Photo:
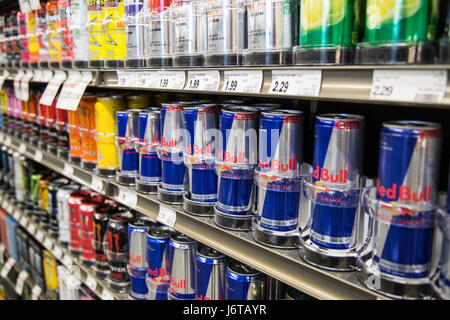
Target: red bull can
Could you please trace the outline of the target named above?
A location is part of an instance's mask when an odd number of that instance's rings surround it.
[[[197,245],[196,241],[183,234],[177,233],[171,236],[168,249],[168,258],[169,262],[168,271],[170,275],[170,281],[168,297],[169,300],[194,300],[196,292],[195,287],[195,254]]]
[[[359,189],[362,170],[364,131],[365,127],[363,116],[347,114],[325,114],[317,116],[315,128],[313,168],[313,184],[314,190],[311,229],[310,240],[319,247],[338,250],[347,249],[353,245],[356,214],[359,202]]]
[[[225,283],[225,300],[263,300],[265,297],[265,284],[264,275],[257,270],[247,265],[235,260],[233,260],[227,265]]]
[[[449,178],[449,184],[447,196],[447,200],[446,207],[441,208],[439,218],[439,226],[443,236],[441,256],[441,263],[439,279],[438,283],[440,291],[441,291],[440,295],[445,299],[450,299],[450,175]]]
[[[393,121],[383,123],[380,139],[380,148],[378,174],[376,189],[377,198],[380,202],[376,215],[375,224],[373,260],[381,273],[404,278],[424,278],[429,274],[431,266],[432,250],[434,231],[434,209],[436,198],[442,140],[442,130],[440,124],[420,121]]]
[[[202,246],[197,249],[195,269],[196,273],[195,280],[196,278],[196,289],[195,300],[225,300],[225,280],[226,256],[214,249],[206,246]]]

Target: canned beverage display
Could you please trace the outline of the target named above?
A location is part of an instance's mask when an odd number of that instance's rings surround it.
[[[143,193],[157,193],[157,186],[161,180],[161,162],[158,156],[157,149],[160,143],[161,134],[160,127],[160,111],[154,107],[140,112],[138,125],[139,139],[136,143],[139,156],[139,174],[136,180],[136,190]]]
[[[37,17],[37,12],[33,11],[27,13],[27,35],[28,41],[29,59],[29,63],[31,68],[38,68],[40,56],[39,55],[39,45],[38,32]]]
[[[199,104],[201,105],[187,106],[184,109],[184,113],[185,123],[188,135],[183,155],[187,174],[187,192],[183,197],[183,206],[186,211],[192,214],[203,215],[209,216],[213,214],[213,209],[214,205],[217,200],[217,177],[214,164],[216,147],[215,139],[215,135],[207,133],[218,130],[218,115],[216,105],[212,104]]]
[[[257,108],[247,107],[231,106],[222,108],[220,115],[220,125],[221,139],[215,165],[218,178],[218,191],[217,202],[214,208],[215,213],[214,218],[215,223],[224,228],[242,230],[250,230],[253,216],[252,208],[255,190],[253,181],[254,177],[254,169],[257,163],[257,127],[259,114]]]
[[[439,277],[437,281],[437,284],[434,288],[440,298],[448,300],[450,299],[450,199],[449,195],[450,191],[450,188],[448,188],[447,195],[447,200],[445,204],[441,205],[438,211],[438,225],[443,237],[442,240],[442,246],[440,254],[440,268]],[[450,187],[450,174],[449,176],[448,184]]]
[[[29,57],[30,59],[29,51],[27,33],[27,15],[26,13],[18,12],[17,15],[18,26],[19,36],[17,42],[19,49],[21,57],[21,66],[25,68],[29,68]]]
[[[69,137],[69,161],[75,164],[81,164],[82,153],[81,144],[81,137],[80,133],[78,129],[79,125],[79,120],[78,111],[67,110],[67,121],[68,119],[67,125]]]
[[[104,44],[105,42],[105,27],[103,22],[105,15],[104,6],[105,0],[88,0],[88,21],[89,49],[89,68],[100,68],[104,66],[105,50]]]
[[[449,41],[450,37],[450,5],[449,7],[447,3],[445,15],[445,20],[443,33],[440,39],[439,38],[438,55],[438,59],[439,63],[449,63],[450,59]],[[441,9],[445,8],[444,2],[443,4],[444,8]]]
[[[37,37],[39,44],[39,68],[48,68],[50,60],[50,52],[49,45],[50,47],[49,38],[47,32],[47,26],[48,28],[47,19],[47,12],[46,3],[43,1],[41,1],[41,8],[36,10]]]
[[[72,30],[72,19],[71,0],[58,0],[59,24],[58,31],[60,32],[61,46],[61,67],[66,68],[72,68],[73,64],[74,56],[74,40]]]
[[[68,111],[64,109],[56,109],[56,119],[55,126],[58,139],[57,148],[57,156],[63,159],[67,160],[69,151],[69,141],[68,118]]]
[[[46,106],[44,115],[45,119],[45,126],[48,133],[47,140],[47,151],[52,154],[57,155],[58,139],[58,134],[56,126],[56,116],[57,112],[56,110],[57,98],[55,98],[50,106]]]
[[[90,95],[85,94],[82,98],[79,105],[77,110],[78,114],[78,128],[79,134],[81,138],[81,164],[84,169],[93,170],[97,167],[97,156],[96,133],[95,108],[95,104],[97,99],[96,96]]]
[[[433,63],[436,56],[436,50],[433,44],[436,34],[439,13],[441,1],[437,0],[425,1],[413,1],[409,0],[393,1],[384,0],[380,1],[376,0],[368,0],[366,3],[366,13],[365,20],[364,41],[359,44],[358,63],[380,64]]]
[[[79,190],[71,193],[67,201],[68,207],[69,207],[70,235],[69,247],[72,254],[78,256],[81,254],[81,241],[79,233],[80,227],[81,221],[80,223],[79,207],[82,201],[82,200],[89,199],[91,195],[90,192],[83,190]]]
[[[79,236],[81,244],[81,260],[83,264],[89,267],[93,266],[95,261],[95,252],[93,244],[94,240],[94,227],[93,222],[94,216],[96,209],[102,202],[98,201],[86,199],[81,201],[78,209],[80,222]]]
[[[146,13],[149,0],[124,0],[124,22],[126,30],[125,32],[126,36],[126,54],[125,67],[137,68],[146,66],[145,52],[146,40]]]
[[[195,300],[225,300],[225,279],[226,259],[225,255],[212,248],[204,246],[200,246],[197,250],[196,255],[195,275],[196,285],[196,289]]]
[[[168,300],[194,300],[196,292],[195,267],[195,257],[197,245],[196,241],[183,234],[177,233],[171,236],[168,246],[168,256],[169,264],[167,270],[170,275],[170,283],[168,291]]]
[[[61,34],[59,29],[59,25],[60,21],[58,4],[59,0],[49,0],[46,5],[47,32],[47,36],[49,45],[49,66],[52,68],[59,68],[62,54],[61,43]]]
[[[172,52],[172,45],[171,38],[173,32],[171,26],[171,13],[170,8],[172,4],[173,0],[150,0],[148,3],[148,10],[146,11],[145,46],[145,54],[147,58],[147,66],[164,67],[169,67],[173,65]]]
[[[40,91],[34,91],[34,90],[30,92],[30,99],[28,107],[28,120],[31,128],[30,129],[29,135],[28,142],[32,144],[37,145],[39,134],[39,128],[37,120],[38,112],[38,107],[40,96],[41,95]]]
[[[37,122],[39,129],[39,133],[38,146],[40,149],[47,150],[48,140],[49,131],[46,125],[46,109],[49,107],[47,106],[39,103],[38,108]]]
[[[125,8],[124,6],[125,0],[105,0],[103,9],[104,15],[103,26],[104,32],[104,36],[102,44],[103,48],[105,62],[104,65],[107,68],[119,68],[124,66],[124,60],[127,55],[125,25]]]
[[[122,96],[103,96],[97,98],[97,102],[95,104],[96,139],[97,143],[97,175],[105,177],[115,177],[116,172],[119,168],[119,160],[118,149],[115,142],[115,138],[117,135],[117,112],[126,108],[126,104]]]
[[[57,203],[57,210],[58,232],[58,241],[63,245],[67,247],[70,243],[71,235],[70,231],[71,215],[70,209],[68,202],[70,195],[75,191],[79,189],[79,185],[70,184],[57,189],[56,195]]]
[[[225,300],[263,300],[265,296],[265,286],[264,275],[255,269],[238,261],[234,260],[227,264],[225,283]]]
[[[47,212],[49,216],[49,234],[55,238],[59,237],[58,205],[57,193],[59,189],[64,187],[69,184],[70,180],[64,177],[61,177],[56,179],[51,180],[48,182],[47,193],[47,198],[48,202],[47,207]]]
[[[70,28],[72,33],[73,41],[73,66],[76,68],[88,68],[89,64],[89,34],[87,26],[88,26],[88,5],[89,1],[85,0],[70,0],[71,18],[71,23]]]
[[[358,0],[342,1],[338,1],[302,0],[300,6],[300,31],[299,46],[295,48],[295,64],[346,64],[353,63],[355,56],[355,47],[359,39],[359,31],[362,18],[361,12],[363,1]]]

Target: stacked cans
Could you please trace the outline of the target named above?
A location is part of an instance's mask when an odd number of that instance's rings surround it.
[[[438,283],[439,285],[438,293],[445,299],[450,299],[450,176],[449,179],[449,186],[447,196],[447,202],[445,206],[440,210],[439,221],[439,226],[441,231],[443,235],[443,240],[441,256],[441,269]]]

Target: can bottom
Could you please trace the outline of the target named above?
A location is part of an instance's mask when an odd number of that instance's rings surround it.
[[[292,64],[293,56],[292,51],[277,51],[275,52],[248,52],[244,54],[243,59],[243,65],[288,65]]]
[[[369,289],[375,291],[391,298],[412,300],[423,299],[429,299],[434,298],[434,292],[431,279],[430,277],[415,279],[410,279],[381,274],[375,265],[372,259],[372,254],[371,252],[367,254],[358,256],[357,261],[358,271],[357,275],[359,280]]]
[[[81,162],[81,157],[69,155],[69,160],[71,163],[79,166]]]
[[[58,157],[63,159],[64,160],[68,160],[68,150],[69,149],[65,148],[58,147],[57,151],[57,155]]]
[[[135,185],[135,181],[136,179],[135,177],[131,177],[120,175],[120,171],[119,171],[116,178],[117,182],[118,183],[122,185],[131,186]]]
[[[80,61],[74,61],[74,67],[76,68],[85,69],[89,67],[89,63],[88,61],[84,61],[78,60]]]
[[[142,294],[136,293],[132,291],[130,293],[130,298],[134,300],[147,300],[147,294]]]
[[[190,198],[187,192],[183,195],[183,208],[187,213],[198,216],[212,217],[214,214],[214,206],[216,202],[200,202],[192,200]]]
[[[61,63],[61,67],[63,68],[67,68],[69,69],[73,67],[73,65],[72,61],[62,61]]]
[[[114,178],[116,175],[116,169],[114,168],[103,168],[97,167],[97,175],[101,177],[108,178]]]
[[[153,58],[149,58],[147,61],[147,67],[170,67],[173,65],[173,61],[172,57],[157,57]]]
[[[47,147],[47,152],[52,154],[53,155],[57,155],[57,145],[52,143],[50,144],[48,144]]]
[[[81,166],[82,168],[90,171],[94,171],[96,168],[97,163],[95,162],[90,162],[82,160],[81,162]]]
[[[127,59],[125,62],[125,67],[128,68],[141,68],[146,67],[146,60],[144,59]]]
[[[137,191],[144,194],[156,194],[158,191],[157,186],[156,184],[152,185],[146,184],[139,182],[139,179],[137,179],[136,182],[136,191]]]
[[[360,46],[357,51],[355,63],[368,64],[403,64],[426,63],[434,63],[436,56],[436,50],[434,46],[427,44],[419,43],[415,45],[402,44],[375,46]]]
[[[124,64],[124,61],[122,60],[106,60],[105,63],[104,67],[107,68],[123,68]]]
[[[307,49],[299,47],[296,47],[294,57],[296,65],[317,65],[332,64],[330,65],[339,64],[353,64],[354,62],[356,52],[354,48],[349,49],[339,48],[317,48],[313,49],[309,48]]]
[[[284,249],[293,249],[299,246],[297,244],[298,242],[299,234],[298,230],[295,230],[287,232],[276,232],[264,229],[259,225],[257,217],[255,217],[252,222],[252,236],[254,240],[264,245],[275,248]]]
[[[34,68],[35,69],[39,67],[39,64],[37,62],[33,62],[30,64],[31,68]]]
[[[255,215],[232,215],[221,212],[215,205],[214,207],[214,222],[219,226],[226,229],[240,231],[250,231],[252,227],[252,221]]]
[[[104,66],[104,61],[102,60],[93,60],[89,61],[89,67],[92,68],[103,68]]]
[[[199,66],[203,66],[205,62],[204,56],[202,55],[181,55],[179,56],[175,56],[174,61],[174,66],[181,66],[186,67],[193,66],[191,67]]]
[[[169,191],[162,188],[161,183],[157,186],[158,193],[157,194],[157,198],[161,201],[165,203],[172,204],[182,204],[183,202],[183,191],[175,192],[177,191]]]
[[[206,56],[205,64],[208,66],[234,66],[241,65],[242,63],[242,55],[238,53],[234,53],[230,54],[211,54]]]
[[[50,62],[50,68],[52,68],[59,69],[60,67],[60,63],[58,62]]]
[[[45,68],[45,69],[49,68],[49,66],[48,62],[39,62],[39,67],[41,68]]]

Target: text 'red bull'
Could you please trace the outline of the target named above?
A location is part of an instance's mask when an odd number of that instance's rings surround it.
[[[294,171],[296,168],[296,162],[295,158],[289,158],[288,163],[281,163],[281,161],[276,159],[267,158],[267,161],[263,161],[259,160],[259,167],[265,169],[269,170],[270,169],[276,171],[281,171],[285,172],[290,171]]]
[[[377,179],[377,187],[376,185],[377,194],[382,197],[385,197],[390,200],[409,201],[417,202],[426,201],[432,201],[432,194],[433,186],[425,186],[421,192],[412,192],[411,187],[402,185],[398,186],[395,182],[390,188],[388,187],[382,186],[379,179]]]
[[[317,166],[313,171],[313,177],[317,180],[324,181],[328,181],[334,183],[344,183],[348,182],[348,174],[351,170],[347,169],[343,169],[339,170],[339,173],[334,174],[330,173],[328,169]]]
[[[169,275],[168,271],[166,269],[162,268],[157,268],[153,269],[147,268],[147,273],[152,276],[151,280],[160,284],[164,284],[168,282],[168,281],[164,279],[165,277]]]

